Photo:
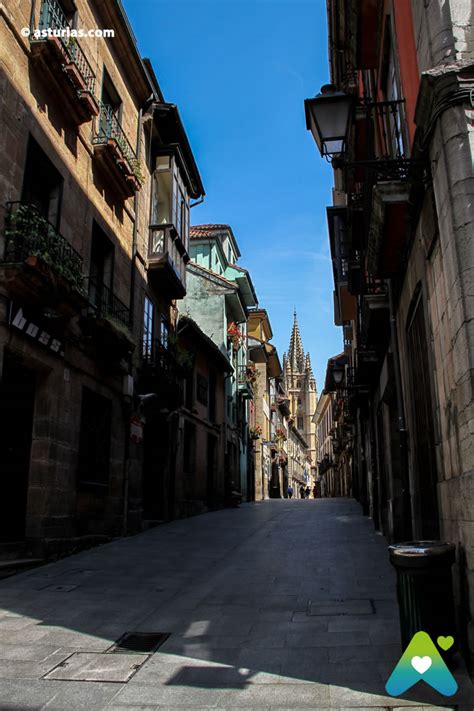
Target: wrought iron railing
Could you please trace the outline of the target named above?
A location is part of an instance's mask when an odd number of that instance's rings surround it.
[[[397,100],[381,101],[367,104],[367,109],[368,115],[374,118],[376,122],[375,127],[376,133],[377,151],[380,157],[387,159],[401,159],[405,157],[404,141],[404,137],[402,133],[402,127],[404,124],[404,118],[402,114],[404,99]]]
[[[8,263],[18,263],[23,262],[29,257],[37,256],[58,275],[67,280],[72,286],[81,291],[84,287],[84,279],[82,270],[83,264],[82,258],[68,242],[40,212],[36,206],[18,201],[7,203],[7,214],[5,224],[5,243],[4,261]]]
[[[50,29],[66,29],[69,25],[68,20],[60,3],[58,0],[43,0],[40,11],[40,18],[39,29],[41,30]]]
[[[94,94],[95,88],[96,75],[79,44],[76,38],[59,36],[63,48],[71,63],[75,64],[85,83],[86,89],[89,93]],[[41,7],[39,30],[44,30],[50,28],[53,30],[63,30],[70,26],[61,6],[57,0],[43,0]],[[44,37],[36,38],[32,35],[31,42],[44,41]]]
[[[142,343],[142,363],[145,369],[164,374],[168,374],[170,378],[174,378],[181,372],[181,368],[174,354],[169,348],[164,345],[160,339],[151,339]]]
[[[135,177],[140,181],[142,179],[139,162],[133,149],[112,106],[100,102],[100,106],[97,131],[93,136],[92,141],[94,145],[105,144],[110,140],[114,140],[118,146],[121,152],[123,157],[128,164]]]
[[[91,303],[95,308],[95,313],[97,317],[111,319],[116,321],[128,328],[130,327],[130,310],[114,293],[110,288],[93,277],[87,278],[89,299]]]

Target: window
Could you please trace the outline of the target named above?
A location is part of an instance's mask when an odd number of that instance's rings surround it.
[[[63,178],[45,153],[31,136],[28,145],[21,201],[36,207],[42,216],[50,222],[55,228],[59,229],[61,202],[63,186]]]
[[[112,303],[113,276],[114,264],[114,246],[111,241],[94,221],[93,226],[89,275],[89,297],[91,302],[98,308],[101,314],[105,306],[106,310]]]
[[[104,66],[101,99],[103,107],[100,114],[99,134],[103,137],[117,138],[118,134],[121,133],[120,128],[122,107],[122,102],[113,84],[107,71]]]
[[[152,220],[153,225],[173,225],[181,241],[187,250],[189,245],[189,202],[187,190],[174,157],[169,155],[157,156],[153,183]]]
[[[381,79],[381,86],[387,101],[396,102],[402,100],[397,71],[395,57],[395,53],[396,49],[393,43],[390,22],[390,17],[388,14],[385,24],[383,57]],[[389,108],[382,116],[383,130],[387,135],[385,139],[387,145],[383,147],[383,151],[391,157],[403,156],[405,152],[402,131],[402,106],[399,104]]]
[[[145,294],[144,305],[143,334],[142,349],[142,356],[146,359],[150,359],[152,355],[153,349],[154,314],[154,304]]]
[[[296,387],[299,388],[301,388],[301,382],[299,379],[296,383]]]
[[[166,349],[168,348],[169,338],[169,325],[168,320],[162,314],[160,322],[160,342],[162,347]]]
[[[297,419],[297,427],[299,430],[303,430],[304,425],[303,424],[303,418],[302,416],[298,416]]]
[[[121,99],[107,71],[104,66],[103,73],[103,79],[101,100],[103,104],[109,107],[117,118],[120,118],[122,103]]]
[[[86,387],[83,388],[80,433],[78,479],[79,484],[97,487],[106,487],[109,479],[110,457],[111,421],[112,401],[100,395]]]

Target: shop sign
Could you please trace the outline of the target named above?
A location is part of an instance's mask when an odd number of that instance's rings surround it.
[[[59,356],[64,357],[64,342],[50,333],[47,326],[43,324],[37,316],[32,317],[25,313],[23,307],[17,305],[10,301],[9,316],[9,323],[12,327],[17,329],[49,351]]]

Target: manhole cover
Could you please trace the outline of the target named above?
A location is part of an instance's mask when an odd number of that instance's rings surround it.
[[[108,653],[118,653],[122,654],[129,653],[153,653],[167,640],[170,635],[169,633],[150,633],[128,632],[123,635],[112,647],[107,650]]]
[[[375,607],[372,599],[355,599],[353,600],[336,600],[314,601],[310,600],[308,604],[307,615],[312,616],[328,616],[351,615],[371,615],[375,613]]]
[[[149,657],[145,655],[134,654],[115,656],[97,653],[76,652],[43,676],[44,679],[50,679],[66,681],[94,681],[122,683],[127,683],[135,673]]]

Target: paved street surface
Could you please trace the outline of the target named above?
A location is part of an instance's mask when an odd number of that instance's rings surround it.
[[[130,538],[111,543],[0,582],[0,709],[71,709],[238,708],[265,709],[282,708],[432,708],[430,704],[468,710],[474,707],[469,679],[462,671],[456,672],[462,691],[450,701],[420,684],[404,701],[384,695],[384,684],[401,652],[394,575],[387,560],[386,543],[352,500],[267,501],[178,521]],[[126,631],[161,632],[171,635],[153,655],[107,651]]]

